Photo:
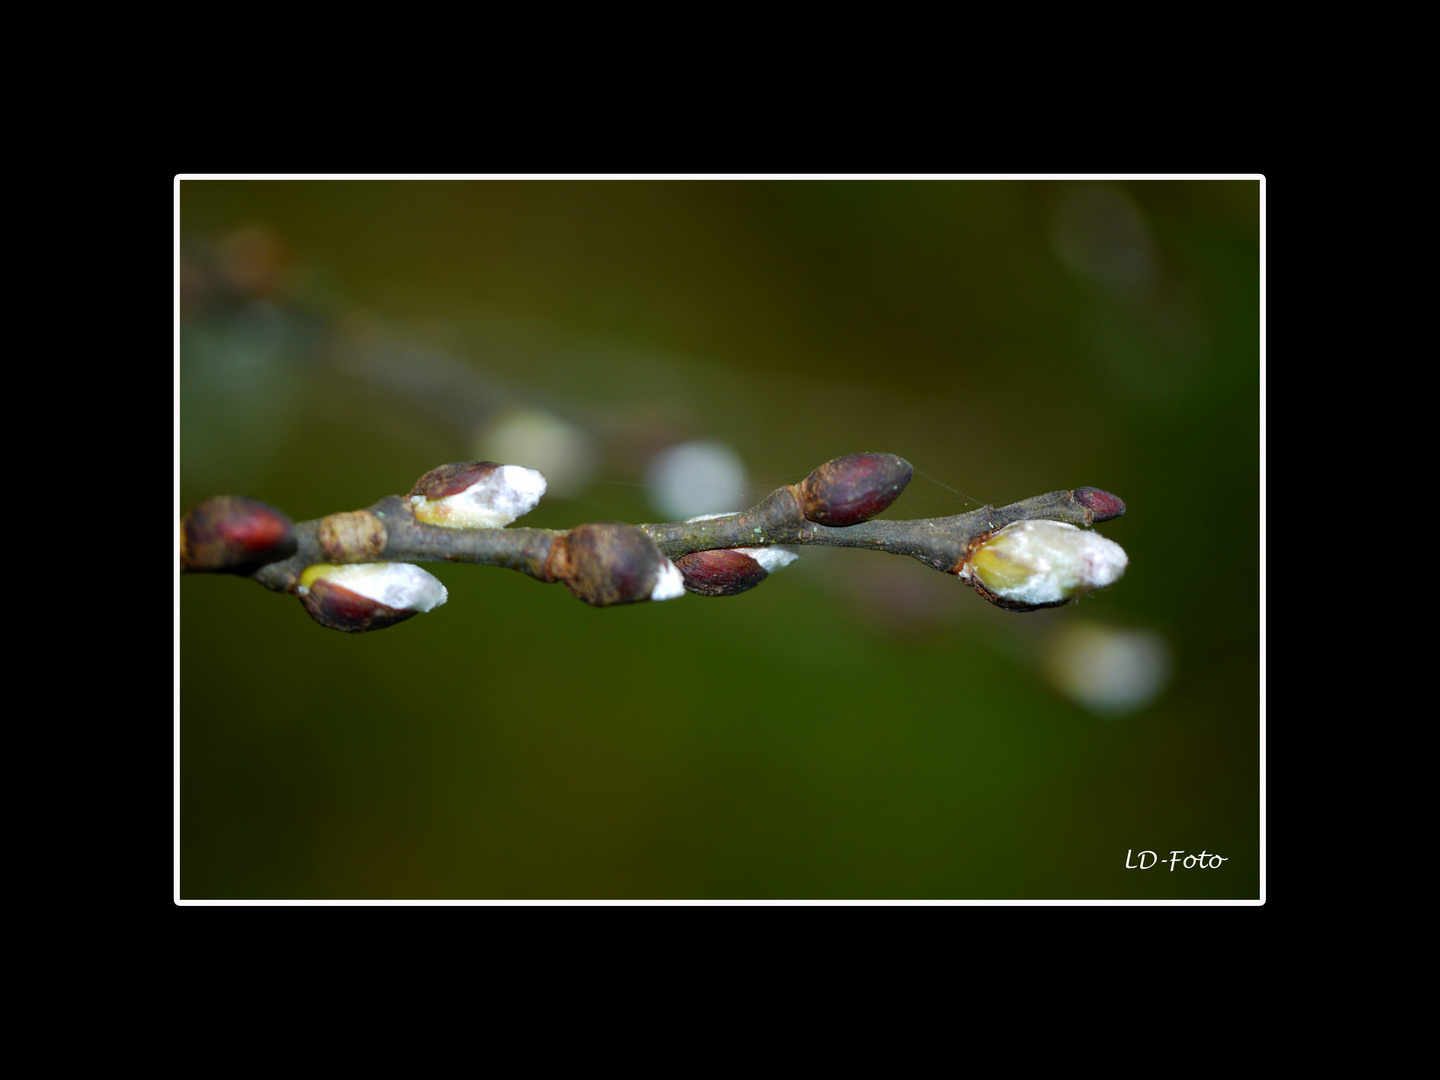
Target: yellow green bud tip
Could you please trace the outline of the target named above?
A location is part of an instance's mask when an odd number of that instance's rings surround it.
[[[1061,522],[1039,520],[1012,523],[993,534],[976,549],[960,575],[974,578],[995,595],[1018,604],[1039,606],[1058,604],[1114,583],[1124,574],[1129,559],[1122,547],[1098,534]]]

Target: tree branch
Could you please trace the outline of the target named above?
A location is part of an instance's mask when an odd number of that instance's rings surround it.
[[[204,502],[187,514],[181,526],[181,570],[242,574],[271,590],[299,595],[318,620],[339,629],[370,629],[390,623],[413,614],[399,585],[359,603],[346,592],[380,586],[342,585],[338,568],[358,564],[474,563],[515,569],[543,582],[563,581],[579,598],[598,606],[670,597],[685,589],[707,595],[730,595],[752,588],[766,577],[774,560],[762,560],[765,548],[809,546],[850,547],[909,556],[941,572],[957,575],[993,603],[1018,612],[1056,605],[1118,579],[1127,561],[1117,544],[1077,530],[1124,514],[1125,503],[1107,492],[1088,487],[1056,491],[1010,504],[937,519],[869,520],[892,504],[912,477],[909,463],[891,454],[857,454],[827,462],[798,484],[782,486],[748,511],[675,523],[650,524],[590,523],[566,531],[501,527],[534,507],[544,490],[544,479],[531,470],[476,461],[442,466],[418,480],[409,497],[389,496],[367,508],[294,524],[273,508],[249,499],[224,496]],[[350,606],[333,611],[340,595]],[[320,599],[311,586],[325,582]]]

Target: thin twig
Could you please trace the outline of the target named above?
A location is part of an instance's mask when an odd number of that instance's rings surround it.
[[[738,555],[711,559],[707,568],[695,564],[698,553],[784,546],[848,547],[908,556],[944,573],[958,575],[988,599],[1016,611],[1064,603],[1043,595],[1036,602],[1007,600],[990,591],[970,570],[978,546],[1016,522],[1048,522],[1081,528],[1122,515],[1126,507],[1116,496],[1092,487],[1055,491],[1006,505],[947,517],[906,520],[869,520],[889,506],[911,479],[911,465],[894,455],[862,454],[828,461],[799,483],[777,489],[749,511],[683,522],[652,524],[591,523],[566,530],[475,526],[493,514],[504,524],[533,506],[545,488],[543,478],[531,470],[479,462],[448,464],[422,476],[408,497],[388,496],[366,509],[293,524],[277,510],[241,497],[219,497],[194,508],[181,525],[181,569],[242,574],[273,591],[309,596],[307,584],[325,564],[468,562],[514,569],[543,582],[563,581],[577,597],[599,606],[679,595],[678,561],[687,589],[709,595],[728,595],[752,587],[767,575],[757,566],[746,580],[733,581]],[[1120,552],[1111,579],[1123,571],[1124,552]],[[460,515],[479,512],[481,517],[462,525]]]

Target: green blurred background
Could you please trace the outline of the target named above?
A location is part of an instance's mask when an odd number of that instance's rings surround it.
[[[451,590],[448,605],[383,632],[352,637],[319,628],[294,601],[235,578],[192,576],[178,582],[181,898],[806,899],[1256,899],[1260,889],[1260,185],[1258,181],[183,181],[180,186],[179,507],[225,492],[266,499],[298,520],[367,505],[441,463],[529,445],[547,460],[552,492],[522,526],[671,519],[652,464],[668,447],[692,441],[727,448],[745,468],[744,492],[716,489],[714,510],[737,508],[837,455],[875,449],[907,457],[917,477],[888,517],[934,517],[1085,484],[1119,493],[1130,513],[1099,529],[1130,552],[1130,572],[1117,586],[1079,604],[1022,616],[1001,611],[914,560],[807,548],[798,562],[743,596],[592,610],[558,587],[489,567],[430,566]],[[1142,851],[1221,854],[1219,869],[1125,869]]]

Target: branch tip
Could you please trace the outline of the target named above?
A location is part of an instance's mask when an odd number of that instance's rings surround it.
[[[1092,487],[1082,487],[1074,490],[1073,495],[1077,503],[1093,512],[1095,523],[1111,520],[1126,513],[1126,505],[1119,497],[1100,489]]]

